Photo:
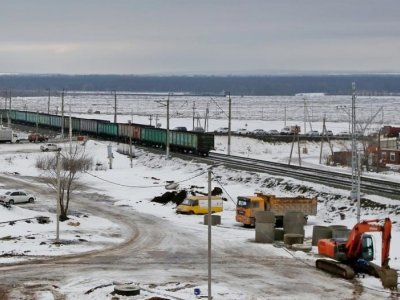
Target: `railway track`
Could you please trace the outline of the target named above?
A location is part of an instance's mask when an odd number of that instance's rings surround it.
[[[286,177],[294,178],[300,180],[308,181],[336,188],[346,189],[351,190],[351,175],[349,174],[313,168],[297,166],[250,158],[214,153],[210,153],[209,157],[202,159],[209,163],[222,165],[231,168],[264,173]],[[400,183],[398,182],[362,176],[360,187],[362,193],[371,194],[388,197],[393,199],[400,200]]]

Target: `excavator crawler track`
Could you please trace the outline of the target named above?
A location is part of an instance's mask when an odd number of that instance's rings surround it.
[[[316,261],[316,266],[317,268],[329,273],[346,279],[352,279],[355,277],[355,273],[353,269],[349,266],[336,261],[325,259],[319,259],[317,260]]]

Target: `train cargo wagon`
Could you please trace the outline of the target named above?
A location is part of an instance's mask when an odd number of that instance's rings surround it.
[[[206,155],[208,155],[211,150],[214,150],[214,135],[209,133],[197,133],[198,139],[198,144],[197,149],[199,153]]]
[[[61,118],[62,120],[61,116],[55,115],[50,115],[50,126],[56,129],[61,129]]]
[[[188,151],[192,151],[197,154],[197,149],[198,143],[197,134],[192,132],[174,131],[170,131],[170,143],[173,150]]]
[[[97,132],[99,136],[109,137],[113,137],[117,138],[118,136],[118,124],[116,123],[104,122],[98,121],[97,126]]]
[[[16,110],[8,110],[8,114],[11,120],[16,120]]]
[[[0,109],[0,116],[2,120],[5,120],[7,117],[7,111],[4,109]]]
[[[150,128],[144,127],[140,129],[141,143],[148,145],[152,145],[160,147],[165,147],[166,145],[166,131],[165,129],[155,128]]]
[[[80,130],[82,133],[91,134],[97,134],[97,124],[99,121],[95,119],[80,119]]]
[[[45,114],[41,113],[39,113],[38,116],[38,124],[44,127],[51,127],[50,119],[50,115]]]
[[[80,119],[75,117],[71,117],[71,121],[72,127],[73,132],[80,132]],[[64,128],[69,130],[69,124],[70,120],[69,116],[64,116]]]
[[[27,112],[26,114],[26,118],[27,122],[31,124],[32,125],[36,126],[36,124],[38,121],[38,114],[35,112]]]
[[[137,124],[128,124],[124,123],[126,124],[119,124],[119,135],[120,139],[124,140],[128,140],[130,135],[132,140],[133,141],[135,142],[140,140],[140,130],[142,126],[146,126],[145,125]]]
[[[16,111],[16,116],[15,120],[19,122],[24,123],[26,122],[26,111]]]

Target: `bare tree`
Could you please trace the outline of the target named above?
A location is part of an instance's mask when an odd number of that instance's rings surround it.
[[[60,203],[60,221],[64,221],[68,219],[67,213],[68,215],[69,204],[72,193],[79,185],[77,181],[79,174],[92,168],[93,162],[92,158],[87,155],[84,147],[75,146],[71,151],[63,151],[60,155],[61,162],[60,179],[60,197],[58,200]],[[48,181],[49,186],[56,191],[58,187],[57,182],[58,175],[57,166],[57,154],[41,156],[36,160],[35,166],[43,171]]]

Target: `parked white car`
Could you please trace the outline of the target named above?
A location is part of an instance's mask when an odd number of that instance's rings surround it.
[[[61,149],[57,144],[49,143],[45,144],[40,146],[41,151],[45,152],[52,151],[60,151]]]
[[[227,127],[223,127],[222,128],[218,128],[218,129],[214,131],[217,133],[228,133],[229,132],[229,128]]]
[[[9,190],[11,191],[7,191],[4,195],[0,195],[0,201],[6,203],[11,204],[27,202],[31,203],[35,201],[35,197],[33,195],[26,192],[22,190]]]
[[[245,135],[249,134],[249,131],[245,128],[241,128],[237,130],[236,129],[235,133],[241,135]]]

